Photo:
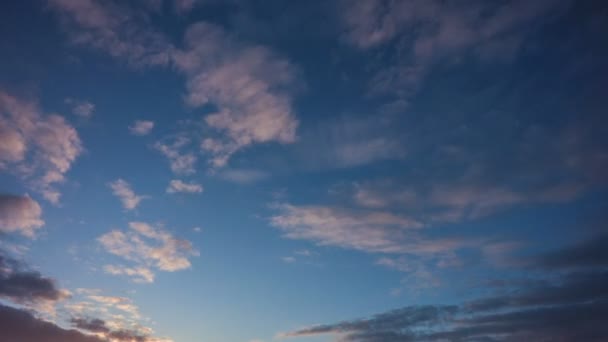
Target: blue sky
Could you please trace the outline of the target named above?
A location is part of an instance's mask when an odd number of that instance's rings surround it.
[[[518,340],[603,341],[608,334],[600,320],[608,310],[608,237],[606,228],[608,147],[605,91],[608,87],[608,8],[600,1],[391,1],[41,0],[2,3],[0,14],[0,318],[0,338],[18,341],[118,342],[281,341],[507,341]]]

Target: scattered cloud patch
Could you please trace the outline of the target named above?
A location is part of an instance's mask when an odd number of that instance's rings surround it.
[[[173,272],[190,268],[191,264],[189,258],[193,256],[198,256],[198,252],[193,247],[190,241],[179,239],[167,232],[143,222],[130,222],[128,231],[113,230],[99,237],[98,241],[106,251],[133,263],[134,266],[127,266],[107,265],[104,269],[107,273],[127,275],[140,282],[151,282],[154,278],[151,269]]]
[[[187,175],[195,173],[195,165],[198,159],[197,156],[190,152],[184,153],[180,151],[191,142],[190,139],[183,136],[178,136],[173,142],[169,143],[158,142],[153,146],[169,160],[171,169],[174,173]]]
[[[129,183],[122,179],[118,179],[109,183],[109,186],[112,190],[113,194],[119,198],[122,204],[124,209],[128,210],[132,210],[136,208],[142,200],[146,198],[146,196],[136,195],[132,189]]]
[[[71,167],[73,163],[83,150],[77,131],[59,115],[42,115],[35,101],[30,101],[18,98],[0,90],[0,169],[7,169],[26,181],[31,188],[42,194],[44,198],[55,204],[59,203],[61,193],[54,186],[65,181],[65,175]]]
[[[152,130],[156,124],[152,121],[146,120],[136,120],[130,127],[129,125],[129,130],[133,135],[142,136],[149,134]]]
[[[180,180],[171,180],[166,190],[167,193],[203,193],[203,188],[200,184],[192,182],[188,183]]]
[[[205,138],[201,144],[201,149],[211,155],[210,164],[215,168],[224,167],[234,153],[253,144],[276,142],[287,144],[295,141],[298,123],[292,105],[291,94],[296,82],[296,70],[289,62],[266,47],[247,44],[236,39],[220,27],[207,23],[200,22],[189,27],[185,35],[185,48],[175,53],[174,58],[175,64],[180,71],[186,75],[188,92],[185,102],[195,107],[210,103],[218,107],[218,111],[207,116],[204,120],[208,126],[220,133],[217,137]]]

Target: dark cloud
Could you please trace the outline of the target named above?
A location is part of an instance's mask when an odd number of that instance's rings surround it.
[[[24,270],[22,265],[17,261],[9,257],[0,254],[0,297],[4,297],[9,299],[18,303],[30,303],[40,301],[56,301],[62,299],[65,295],[56,285],[53,279],[42,276],[39,272],[34,271]]]
[[[608,273],[601,246],[606,246],[605,237],[601,236],[589,241],[549,253],[533,260],[538,266],[553,269],[548,273],[544,273],[544,280],[521,283],[500,294],[470,301],[457,306],[412,306],[367,318],[311,327],[286,333],[284,337],[330,334],[340,336],[340,341],[374,342],[417,341],[552,341],[564,342],[585,341],[598,342],[608,340],[608,326],[604,323],[608,314]],[[561,272],[553,272],[558,267]]]
[[[28,312],[24,310],[11,307],[0,304],[0,340],[5,341],[28,342],[107,342],[95,336],[89,336],[75,330],[66,330],[54,324],[40,319]]]
[[[115,341],[142,342],[150,341],[150,337],[139,333],[133,330],[121,329],[123,330],[112,330],[109,328],[104,320],[93,318],[94,319],[74,318],[71,321],[74,327],[83,330],[95,333],[100,333],[102,334],[111,340]]]
[[[73,318],[71,321],[74,327],[84,330],[97,333],[108,333],[110,330],[106,325],[105,321],[100,319],[91,319],[77,318]]]
[[[584,267],[604,267],[608,266],[608,233],[606,233],[583,242],[577,245],[564,248],[548,254],[540,258],[537,262],[538,266],[550,269]]]

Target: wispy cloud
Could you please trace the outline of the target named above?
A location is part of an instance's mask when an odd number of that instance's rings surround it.
[[[417,235],[416,230],[422,227],[420,223],[410,218],[388,212],[376,211],[359,211],[336,207],[316,206],[296,206],[288,204],[282,204],[277,206],[279,213],[271,218],[272,225],[282,230],[287,238],[296,239],[302,239],[314,241],[321,245],[330,245],[370,252],[393,253],[403,253],[409,250],[409,244],[406,239]]]
[[[146,6],[136,9],[125,3],[118,4],[114,2],[91,0],[76,1],[70,0],[50,0],[49,4],[51,9],[57,12],[65,29],[74,44],[91,46],[106,52],[116,58],[122,59],[135,66],[165,65],[169,64],[171,47],[165,36],[153,30],[146,24],[151,8]]]
[[[142,200],[146,198],[146,196],[136,195],[132,189],[129,183],[122,179],[118,179],[108,184],[112,190],[113,194],[119,198],[122,204],[124,209],[128,210],[132,210],[136,208]]]
[[[91,118],[94,113],[95,109],[95,105],[89,101],[83,100],[79,100],[71,98],[66,98],[65,103],[71,106],[73,114],[83,118]]]
[[[152,130],[156,124],[152,121],[146,120],[137,120],[130,126],[129,127],[129,131],[133,134],[139,136],[143,136],[149,134]]]
[[[29,101],[15,97],[5,92],[0,91],[0,170],[10,167],[10,171],[26,181],[34,190],[39,192],[49,201],[55,204],[59,203],[61,193],[55,188],[56,184],[64,182],[66,174],[83,149],[77,131],[60,116],[56,115],[43,116],[40,111],[35,101]]]
[[[103,235],[98,238],[99,243],[110,253],[132,262],[135,266],[108,265],[104,268],[106,272],[113,274],[120,274],[132,276],[136,280],[140,282],[153,282],[154,276],[151,272],[152,268],[164,271],[173,272],[186,269],[191,266],[189,257],[199,255],[193,247],[190,241],[179,239],[163,230],[142,222],[130,222],[128,231],[113,230]]]
[[[188,183],[180,180],[171,180],[166,190],[167,193],[199,193],[203,192],[203,188],[200,184],[192,182]]]

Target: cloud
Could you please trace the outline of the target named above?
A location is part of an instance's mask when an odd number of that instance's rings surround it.
[[[42,116],[35,101],[22,100],[0,90],[0,169],[9,168],[10,172],[15,174],[26,181],[35,191],[39,192],[49,201],[55,204],[59,202],[60,194],[55,185],[65,181],[65,175],[82,151],[81,141],[76,130],[66,122],[63,117],[56,115]]]
[[[114,275],[126,275],[132,277],[133,281],[137,283],[153,283],[155,278],[154,274],[149,268],[143,267],[128,267],[120,265],[105,265],[103,269],[106,273]]]
[[[199,193],[203,192],[203,187],[199,184],[193,182],[189,183],[184,182],[180,180],[171,180],[169,185],[166,190],[167,193]]]
[[[0,255],[0,297],[7,299],[20,304],[36,304],[42,302],[55,302],[63,299],[67,296],[65,291],[58,289],[54,280],[43,276],[39,272],[27,270],[26,271],[21,263],[5,255]]]
[[[281,338],[330,334],[336,336],[339,341],[375,342],[394,341],[512,341],[523,340],[546,341],[603,341],[608,335],[608,330],[603,322],[603,318],[608,312],[608,275],[605,263],[599,264],[592,260],[587,261],[578,263],[578,269],[572,269],[571,265],[562,265],[558,272],[546,274],[541,281],[520,283],[498,294],[468,301],[458,305],[445,305],[411,306],[391,311],[368,318],[340,322],[335,324],[318,325],[280,334]],[[559,253],[570,251],[575,259],[582,245],[564,247]],[[530,260],[542,266],[547,257],[551,258],[555,251]]]
[[[9,233],[18,232],[27,237],[34,237],[36,229],[38,229],[44,225],[44,222],[41,218],[42,210],[39,204],[28,196],[19,196],[3,194],[0,194],[0,232]]]
[[[218,173],[219,177],[232,182],[242,184],[248,184],[257,182],[265,179],[269,177],[269,174],[263,171],[252,169],[223,169]]]
[[[198,159],[193,153],[183,153],[179,151],[190,143],[190,139],[183,136],[179,136],[171,143],[156,142],[154,146],[159,152],[169,159],[171,170],[177,174],[191,174],[195,173],[195,165]]]
[[[134,125],[129,126],[129,129],[131,133],[138,136],[142,136],[146,135],[150,133],[154,127],[155,123],[153,121],[145,120],[137,120],[132,124]]]
[[[296,82],[296,71],[290,63],[263,46],[249,45],[237,40],[219,27],[206,23],[198,23],[189,27],[185,35],[185,49],[176,52],[174,57],[176,67],[186,75],[188,92],[185,102],[196,107],[206,104],[213,104],[219,109],[205,118],[206,125],[223,134],[217,137],[211,137],[204,139],[201,145],[202,149],[211,155],[211,165],[215,167],[224,167],[233,153],[253,144],[276,142],[287,144],[296,141],[296,129],[298,125],[292,106],[291,94]]]
[[[105,321],[100,319],[72,318],[71,322],[75,328],[86,331],[98,334],[111,341],[141,342],[154,341],[158,341],[158,340],[134,330],[114,330],[110,329]]]
[[[72,0],[49,0],[50,8],[58,14],[65,29],[74,44],[89,46],[106,52],[113,57],[125,60],[131,65],[139,67],[143,66],[168,65],[172,47],[164,35],[151,29],[148,24],[150,7],[142,7],[136,10],[123,2],[119,4],[109,1],[87,0],[78,1]]]
[[[340,191],[349,196],[355,205],[365,208],[404,211],[427,225],[443,223],[452,223],[483,218],[518,206],[538,204],[567,202],[577,197],[582,189],[577,187],[569,189],[562,184],[550,184],[541,188],[521,189],[495,182],[486,182],[480,179],[463,181],[451,179],[447,180],[429,173],[419,180],[408,178],[404,181],[387,179],[354,183],[349,187],[342,187]]]
[[[95,336],[86,335],[78,331],[65,329],[60,327],[53,323],[45,321],[36,317],[26,310],[15,308],[0,304],[0,339],[7,341],[32,342],[38,342],[42,341],[49,342],[106,342],[105,340]]]
[[[68,0],[50,0],[51,8],[57,12],[73,42],[100,49],[135,66],[165,66],[171,64],[187,78],[187,93],[185,100],[190,106],[197,107],[208,104],[215,106],[217,111],[206,116],[205,123],[215,132],[215,136],[205,138],[199,146],[210,155],[210,164],[215,168],[224,167],[234,153],[254,144],[277,142],[284,144],[293,143],[296,139],[297,120],[292,105],[292,95],[298,86],[296,69],[290,62],[266,47],[242,42],[219,27],[209,23],[199,22],[187,28],[182,49],[175,48],[164,33],[158,32],[150,26],[150,11],[136,10],[123,3],[105,2],[93,0],[78,1]],[[194,7],[195,1],[182,1],[175,4],[179,11]],[[170,157],[173,161],[178,157]]]
[[[72,99],[72,98],[65,99],[65,103],[72,106],[72,112],[76,115],[85,118],[90,118],[93,114],[95,110],[95,105],[88,101]]]
[[[169,233],[142,222],[130,222],[128,231],[113,230],[99,237],[98,240],[106,251],[134,263],[135,267],[129,267],[109,265],[104,268],[106,272],[113,274],[123,274],[131,276],[138,282],[152,282],[154,277],[151,270],[153,268],[163,271],[173,272],[186,269],[192,266],[188,257],[199,255],[189,241],[178,239]]]
[[[410,245],[407,241],[417,236],[416,230],[422,227],[420,223],[407,217],[393,214],[389,212],[375,211],[358,211],[341,208],[318,206],[296,206],[288,204],[280,204],[275,207],[280,211],[277,215],[271,217],[271,224],[281,230],[287,238],[311,240],[321,245],[329,245],[369,252],[392,253],[403,253],[409,250]]]
[[[121,201],[124,209],[128,210],[132,210],[136,208],[142,200],[146,198],[146,196],[136,195],[132,189],[129,183],[122,179],[118,179],[109,183],[110,188],[111,188],[114,195],[118,197]]]
[[[565,284],[560,290],[565,297],[543,295],[543,288],[528,291],[524,289],[521,297],[529,300],[512,302],[512,298],[495,297],[459,306],[412,306],[380,314],[369,318],[324,325],[315,326],[281,334],[282,337],[292,337],[331,334],[338,336],[340,341],[376,342],[401,341],[503,341],[524,340],[547,341],[551,340],[568,341],[602,341],[608,334],[608,330],[602,322],[602,317],[608,313],[608,306],[605,275],[599,275],[595,282],[572,284]],[[586,287],[596,290],[584,296],[574,297],[570,296],[572,291],[578,293]],[[501,302],[500,308],[490,305],[486,302]],[[547,285],[547,290],[552,291],[552,285]]]
[[[552,21],[557,13],[567,8],[568,1],[537,1],[533,2],[509,1],[498,3],[482,1],[469,1],[465,3],[446,3],[440,0],[422,1],[395,1],[369,0],[353,4],[348,1],[339,2],[337,15],[343,29],[342,39],[358,50],[370,56],[369,60],[382,59],[382,63],[369,62],[366,68],[372,75],[368,80],[368,96],[384,99],[384,104],[390,106],[401,103],[408,103],[432,73],[432,68],[442,63],[451,66],[460,62],[472,59],[483,62],[499,62],[512,60],[522,50],[527,37],[541,24]]]
[[[568,246],[544,255],[534,262],[539,267],[550,269],[559,269],[587,267],[608,267],[608,250],[606,247],[608,244],[608,234],[602,234],[572,246]]]

